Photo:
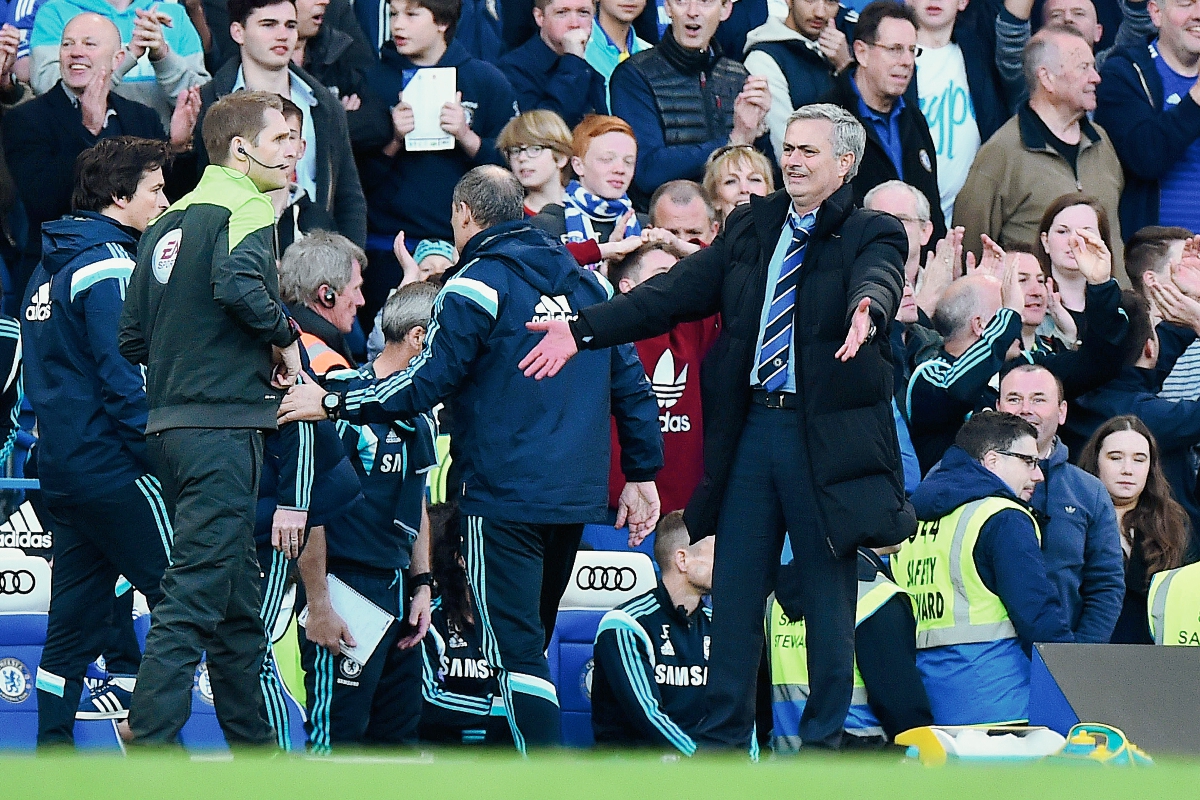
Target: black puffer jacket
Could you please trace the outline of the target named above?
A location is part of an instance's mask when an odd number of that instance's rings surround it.
[[[803,264],[794,319],[801,407],[794,417],[807,439],[820,514],[817,523],[833,550],[846,557],[860,544],[875,546],[898,542],[915,530],[915,515],[905,499],[899,449],[891,407],[893,368],[887,328],[899,303],[907,241],[900,223],[888,215],[855,209],[851,187],[840,188],[821,206]],[[750,381],[769,264],[792,201],[783,189],[734,210],[714,244],[622,296],[583,310],[572,327],[577,341],[591,350],[662,334],[681,322],[722,313],[722,333],[702,364],[701,389],[704,418],[704,477],[684,515],[694,541],[714,533],[731,467],[751,401]],[[845,339],[852,311],[863,297],[869,298],[878,334],[847,363],[833,357]]]

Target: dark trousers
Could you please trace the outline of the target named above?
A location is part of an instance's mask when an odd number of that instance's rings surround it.
[[[853,640],[857,586],[856,557],[836,558],[820,528],[807,448],[794,411],[751,405],[731,472],[718,525],[713,578],[713,622],[705,718],[699,738],[702,745],[749,748],[755,717],[756,678],[763,649],[765,601],[776,581],[785,530],[789,533],[798,573],[797,582],[805,613],[811,694],[799,725],[804,744],[831,747],[840,747],[843,724],[849,708],[853,684]]]
[[[156,479],[145,476],[98,499],[78,504],[47,503],[55,541],[47,635],[36,680],[38,692],[39,746],[73,743],[73,729],[87,667],[109,646],[114,624],[114,607],[124,607],[125,623],[132,634],[129,600],[113,597],[118,575],[123,575],[146,596],[149,605],[155,609],[163,598],[159,585],[168,561],[172,529]]]
[[[461,522],[468,577],[478,608],[485,658],[496,672],[514,742],[520,752],[534,746],[554,746],[561,743],[561,715],[556,691],[551,679],[546,652],[556,621],[558,605],[569,581],[584,526],[519,523],[463,515]]]
[[[162,579],[163,600],[155,610],[128,718],[136,743],[171,745],[190,715],[194,671],[205,651],[218,720],[228,744],[268,745],[275,740],[268,721],[259,680],[266,654],[266,637],[260,611],[260,576],[253,535],[263,444],[261,432],[247,429],[172,429],[147,436],[150,459],[161,482],[175,530],[171,564]]]
[[[383,610],[397,617],[364,665],[312,643],[301,633],[300,644],[307,696],[309,746],[315,754],[328,754],[334,746],[416,744],[422,703],[422,658],[420,645],[402,651],[396,644],[404,633],[405,605],[402,600],[403,580],[398,574],[390,576],[335,568],[330,572]]]
[[[102,654],[104,658],[106,671],[111,675],[136,675],[140,662],[141,652],[133,625],[133,610],[134,592],[130,590],[114,598],[112,622]]]

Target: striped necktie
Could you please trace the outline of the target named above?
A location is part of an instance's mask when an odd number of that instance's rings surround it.
[[[765,328],[757,371],[758,381],[767,392],[779,391],[786,383],[798,281],[809,234],[801,225],[801,219],[793,213],[788,216],[793,233],[790,247],[783,261],[775,288],[768,315],[768,322]]]

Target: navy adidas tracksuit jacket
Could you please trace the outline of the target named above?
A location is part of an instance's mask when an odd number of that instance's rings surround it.
[[[697,750],[693,737],[704,714],[704,694],[708,678],[708,658],[711,630],[711,609],[702,604],[689,615],[674,605],[661,581],[655,589],[608,612],[599,623],[595,644],[591,700],[593,728],[597,744],[648,745],[672,747],[689,756]]]
[[[24,389],[41,424],[38,455],[42,490],[48,500],[77,502],[94,499],[114,489],[128,485],[148,471],[144,435],[148,412],[143,373],[119,353],[117,343],[118,322],[138,243],[138,232],[97,213],[78,212],[43,225],[43,256],[28,283],[21,313],[25,360]]]
[[[610,290],[597,274],[584,271],[557,241],[523,220],[498,224],[471,238],[460,256],[461,267],[438,295],[424,349],[406,370],[381,381],[358,379],[344,384],[343,417],[354,424],[410,418],[445,399],[451,412],[451,455],[462,476],[460,510],[466,515],[536,524],[570,524],[606,519],[610,413],[616,417],[624,477],[631,483],[652,480],[662,464],[662,442],[655,397],[633,345],[578,353],[555,378],[538,382],[523,375],[516,365],[543,337],[524,326],[532,320],[573,319],[579,309],[608,299]]]
[[[362,496],[351,506],[326,523],[327,560],[333,573],[339,564],[361,566],[390,574],[410,567],[412,549],[420,528],[426,492],[426,473],[437,466],[436,427],[431,416],[423,414],[409,421],[355,425],[340,419],[336,425],[343,448],[362,487]],[[326,377],[328,388],[335,390],[352,378],[375,379],[371,364],[356,370],[341,370],[329,373]]]

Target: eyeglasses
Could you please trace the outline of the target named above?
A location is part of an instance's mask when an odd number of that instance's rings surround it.
[[[522,154],[531,159],[539,157],[547,148],[541,145],[523,145],[521,146],[513,146],[505,149],[504,153],[509,161],[514,161]]]
[[[930,222],[930,220],[912,216],[899,214],[891,214],[896,218],[902,222],[924,224]]]
[[[883,45],[876,43],[866,43],[871,47],[878,48],[885,51],[893,58],[897,59],[903,57],[906,53],[911,54],[914,58],[919,57],[923,54],[923,48],[917,45],[907,46],[901,44],[891,45]]]
[[[998,454],[1019,459],[1025,463],[1030,469],[1037,468],[1040,460],[1038,456],[1003,450],[994,451]]]

